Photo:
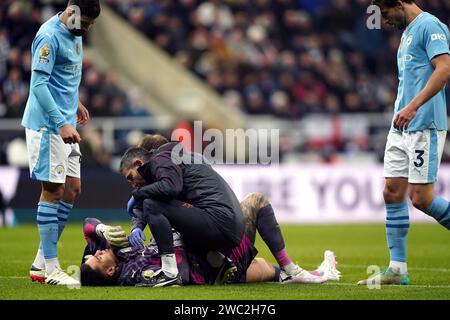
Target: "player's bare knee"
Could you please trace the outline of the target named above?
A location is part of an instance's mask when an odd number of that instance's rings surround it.
[[[409,195],[414,207],[420,210],[425,212],[432,203],[435,196],[434,184],[414,184],[410,186],[410,191]]]
[[[66,178],[65,189],[65,199],[66,197],[68,198],[74,201],[74,200],[80,196],[81,192],[81,180],[78,178],[68,177]]]
[[[430,204],[428,200],[424,195],[424,193],[411,191],[410,194],[410,198],[412,203],[415,208],[419,210],[424,211],[428,208],[429,204]]]
[[[41,201],[50,202],[57,202],[62,199],[65,191],[65,187],[64,184],[60,184],[48,182],[42,182],[42,184]]]
[[[399,203],[403,202],[404,198],[404,195],[397,190],[394,189],[387,186],[386,185],[383,191],[383,196],[385,203],[390,204]]]
[[[269,203],[267,198],[263,193],[259,192],[253,192],[248,195],[249,200],[255,208],[260,209],[267,205]]]
[[[77,186],[71,189],[72,196],[75,198],[78,198],[81,194],[81,185],[79,186]]]
[[[68,189],[69,188],[66,188],[64,196],[64,198],[67,202],[74,203],[76,199],[80,196],[81,192],[81,186],[75,186]]]
[[[417,209],[423,211],[424,211],[428,208],[428,204],[422,199],[418,198],[413,198],[412,201],[413,206]]]
[[[261,258],[255,258],[251,263],[250,267],[247,269],[246,278],[246,282],[248,283],[261,282],[265,282],[270,281],[274,278],[275,274],[275,270],[272,265],[269,264],[265,259]]]

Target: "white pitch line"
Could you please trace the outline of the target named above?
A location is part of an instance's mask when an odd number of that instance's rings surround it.
[[[8,260],[2,262],[17,264],[16,263],[24,264],[29,263],[30,263],[31,260],[23,260],[18,259],[14,260]],[[59,260],[60,263],[69,263],[72,261],[66,260]]]
[[[450,289],[450,285],[417,285],[412,284],[408,285],[401,285],[389,286],[389,288],[395,287],[398,288],[428,288],[432,289],[437,288]],[[329,282],[323,285],[328,286],[352,286],[364,288],[366,286],[362,285],[358,285],[355,283],[349,283],[333,282]],[[387,288],[387,286],[381,286],[381,288]],[[372,289],[375,290],[377,289]]]
[[[439,289],[450,289],[450,285],[406,285],[402,286],[398,285],[400,286],[390,286],[390,288],[394,287],[399,288],[420,288]],[[326,286],[348,286],[359,287],[363,288],[366,286],[359,286],[355,283],[347,283],[331,281],[323,285]],[[28,277],[22,276],[0,276],[0,279],[28,279]],[[381,289],[372,289],[375,290],[383,290]],[[383,288],[387,288],[386,286]]]
[[[408,267],[408,270],[415,271],[424,271],[431,272],[450,273],[450,269],[446,268],[438,268],[416,267]],[[338,262],[337,268],[339,269],[340,267],[344,268],[359,269],[365,270],[367,269],[369,265],[363,265],[343,264],[339,264]],[[8,260],[10,261],[5,261],[7,262],[15,264],[25,264],[29,263],[29,260]],[[303,266],[308,267],[318,267],[318,265],[316,264],[303,264]],[[64,260],[60,260],[60,263],[65,264],[69,263],[72,261]]]
[[[439,272],[450,272],[450,269],[444,268],[436,268],[416,267],[408,267],[408,270],[415,271],[420,271]],[[339,267],[345,268],[362,269],[366,270],[369,265],[357,265],[345,264],[341,264],[337,263],[337,269],[341,268]],[[317,265],[315,264],[304,264],[304,266],[312,267],[317,267]]]
[[[446,289],[450,289],[450,285],[406,285],[402,286],[398,285],[399,286],[389,286],[391,289],[392,287],[399,288],[420,288],[439,289],[439,288]],[[348,286],[359,287],[363,288],[366,287],[361,285],[359,286],[355,283],[346,283],[331,281],[323,285],[326,286]],[[21,276],[0,276],[0,279],[24,279],[29,277]],[[383,288],[387,288],[386,286]],[[378,289],[374,289],[372,290],[376,290]],[[379,289],[377,290],[381,290],[383,289]]]

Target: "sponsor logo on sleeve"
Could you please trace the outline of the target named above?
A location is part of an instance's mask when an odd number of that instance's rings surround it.
[[[447,39],[445,35],[445,34],[440,33],[436,33],[431,35],[431,41],[446,41]]]

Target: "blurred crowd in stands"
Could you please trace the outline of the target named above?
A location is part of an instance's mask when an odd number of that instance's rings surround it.
[[[369,0],[101,0],[171,56],[181,65],[192,71],[220,94],[228,106],[252,115],[270,114],[283,119],[298,119],[311,114],[333,114],[391,112],[396,97],[397,83],[396,51],[401,37],[401,31],[384,32],[379,30],[369,30],[366,25]],[[68,0],[0,0],[0,118],[21,118],[28,95],[31,60],[31,43],[40,25],[66,6]],[[92,117],[109,116],[137,116],[150,115],[149,108],[143,104],[138,91],[123,92],[119,87],[118,75],[112,70],[101,71],[92,60],[84,57],[83,76],[79,99],[89,108]],[[95,163],[106,165],[111,159],[103,150],[100,131],[87,127],[82,133],[87,141],[85,154],[91,153]],[[418,4],[450,25],[450,0],[418,0]],[[345,142],[339,142],[333,137],[328,139],[332,154],[345,149]],[[0,164],[4,161],[6,151],[0,146]],[[365,139],[360,149],[371,148]],[[447,98],[450,104],[450,90],[448,85]],[[290,136],[288,145],[294,144]]]
[[[0,118],[21,118],[23,113],[28,96],[31,71],[31,43],[41,24],[50,18],[57,12],[65,8],[68,0],[46,1],[33,1],[1,0],[0,5]],[[85,58],[83,64],[83,77],[80,89],[80,99],[89,109],[92,116],[140,116],[149,114],[148,109],[141,106],[140,97],[134,91],[127,93],[120,90],[117,84],[118,80],[117,74],[113,71],[101,72],[90,59]]]
[[[68,0],[1,0],[0,5],[0,118],[21,118],[25,107],[29,92],[29,82],[31,74],[31,46],[33,39],[41,24],[66,7]],[[95,63],[85,56],[83,63],[83,77],[79,92],[80,100],[88,107],[91,117],[144,116],[150,115],[149,108],[143,104],[139,90],[132,90],[124,93],[118,86],[118,76],[114,70],[103,71],[96,67]],[[101,132],[92,126],[87,126],[81,131],[82,139],[83,161],[89,165],[108,166],[111,156],[103,149]],[[0,139],[0,165],[6,163],[14,163],[20,165],[26,165],[20,155],[25,154],[23,138],[16,138],[17,133],[2,132]],[[120,138],[127,139],[123,134]]]
[[[271,114],[288,118],[298,118],[311,113],[349,113],[390,111],[395,100],[397,85],[396,68],[396,52],[401,32],[388,33],[370,30],[366,26],[367,16],[366,12],[371,0],[205,0],[105,0],[121,15],[171,55],[180,63],[194,72],[220,93],[229,105],[243,110],[250,114]],[[450,2],[445,0],[417,1],[425,9],[436,15],[446,23],[450,23]]]
[[[250,114],[273,114],[280,117],[297,118],[309,113],[381,112],[391,110],[396,94],[396,51],[401,33],[373,31],[366,27],[368,0],[193,0],[103,0],[121,15],[187,68],[191,70],[221,94],[227,103]],[[66,6],[66,0],[43,0],[21,1],[5,0],[0,3],[0,117],[21,117],[27,99],[31,60],[30,45],[41,23]],[[118,89],[115,71],[101,73],[90,60],[85,59],[80,98],[90,109],[93,116],[121,116],[146,114],[146,108],[134,107],[133,98]],[[427,10],[438,16],[443,22],[450,23],[450,2],[442,0],[418,1]]]

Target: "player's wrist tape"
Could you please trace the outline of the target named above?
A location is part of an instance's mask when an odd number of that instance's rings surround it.
[[[106,230],[106,225],[104,224],[98,224],[96,227],[96,231],[97,235],[103,238],[104,238],[104,233]]]

